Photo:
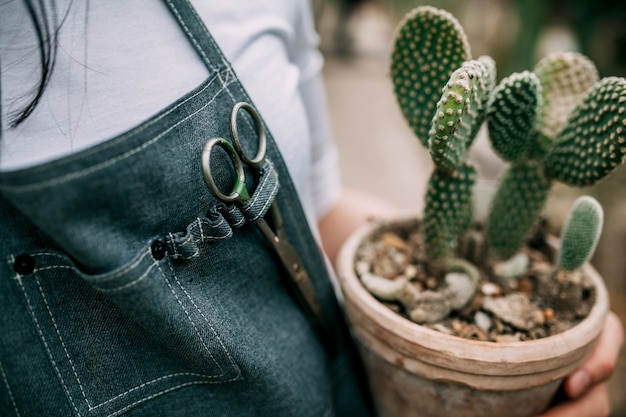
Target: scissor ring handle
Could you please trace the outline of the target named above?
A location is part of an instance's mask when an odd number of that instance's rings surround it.
[[[230,121],[230,129],[234,145],[237,150],[240,157],[245,163],[257,169],[261,168],[265,162],[266,146],[267,141],[265,129],[262,121],[256,109],[250,104],[243,102],[238,102],[232,109]],[[237,119],[240,109],[243,109],[247,111],[253,119],[258,137],[258,147],[256,156],[252,159],[249,159],[243,149],[239,136],[237,125]]]
[[[223,138],[213,138],[206,143],[203,149],[201,157],[203,177],[206,184],[216,197],[225,202],[244,202],[250,199],[245,183],[245,175],[243,165],[240,158],[232,144]],[[224,194],[217,186],[212,175],[211,162],[212,151],[215,146],[222,148],[227,152],[234,167],[236,175],[235,183],[232,190],[229,195]]]

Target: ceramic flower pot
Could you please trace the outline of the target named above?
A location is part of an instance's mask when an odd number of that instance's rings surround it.
[[[563,379],[581,365],[589,354],[602,329],[608,309],[608,297],[605,285],[596,271],[588,264],[583,267],[595,286],[596,301],[587,317],[574,327],[557,335],[531,341],[499,343],[470,340],[445,334],[419,325],[390,310],[371,295],[362,285],[355,272],[354,263],[356,251],[362,241],[377,230],[380,224],[370,223],[357,230],[344,245],[337,261],[337,270],[345,301],[345,310],[366,367],[371,388],[380,417],[449,417],[482,417],[497,416],[522,417],[535,415],[543,411],[550,403]]]

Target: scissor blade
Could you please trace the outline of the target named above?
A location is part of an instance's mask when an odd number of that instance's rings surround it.
[[[290,276],[293,289],[298,300],[307,315],[319,332],[328,349],[334,350],[336,348],[332,331],[326,319],[310,279],[294,247],[285,238],[277,235],[263,218],[255,222],[274,249],[284,267]]]

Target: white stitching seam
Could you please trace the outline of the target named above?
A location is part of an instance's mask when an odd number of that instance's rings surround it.
[[[216,361],[201,335],[197,326],[186,309],[178,296],[175,292],[173,288],[159,264],[155,262],[155,264],[161,273],[162,277],[168,286],[170,290],[183,310],[189,321],[192,325],[195,331],[196,335],[204,348],[215,364],[219,369],[221,373],[217,375],[206,376],[212,378],[217,378],[222,376],[224,372],[218,361]],[[215,333],[213,328],[211,326],[211,329],[216,337],[218,336]]]
[[[87,398],[82,384],[78,375],[73,361],[70,356],[62,336],[52,313],[50,309],[49,304],[39,281],[39,277],[35,273],[34,276],[35,280],[40,294],[44,302],[44,304],[49,315],[59,340],[61,343],[64,352],[68,360],[75,378],[79,386],[82,395],[85,402],[91,410],[91,405]]]
[[[161,395],[166,394],[180,388],[193,385],[208,384],[212,384],[221,383],[221,381],[193,381],[191,382],[183,383],[173,387],[166,389],[154,394],[139,400],[113,413],[108,415],[107,417],[114,417],[119,415],[123,413],[129,409],[143,402],[148,401]],[[230,379],[222,382],[231,382],[237,379],[236,377]]]
[[[181,16],[177,8],[173,5],[171,1],[167,0],[167,2],[170,6],[174,13],[178,21],[196,48],[197,52],[199,52],[203,60],[208,67],[215,70],[208,57],[205,53],[203,49],[199,44],[187,26],[184,20]]]
[[[122,291],[135,285],[139,283],[145,279],[148,275],[150,271],[154,268],[154,264],[151,264],[142,275],[132,281],[120,286],[111,288],[102,288],[94,286],[99,292],[110,293]]]
[[[3,380],[8,391],[9,396],[15,412],[18,417],[21,417],[20,413],[17,406],[10,386],[3,366],[1,362],[0,363],[0,371],[2,375],[3,379]]]
[[[81,415],[76,406],[67,386],[55,361],[43,332],[35,314],[32,304],[24,286],[20,275],[16,274],[15,280],[16,279],[25,298],[32,318],[38,333],[43,343],[48,356],[56,374],[59,379],[64,390],[76,415],[80,417]]]
[[[182,285],[174,271],[171,264],[168,262],[168,266],[175,280],[178,285],[183,291],[188,299],[192,304],[196,310],[202,317],[210,328],[213,334],[221,346],[224,352],[227,356],[231,364],[234,369],[239,369],[230,354],[228,350],[224,345],[219,336],[215,330],[213,326],[204,313],[197,305],[193,300],[187,291]],[[236,376],[233,380],[237,378]]]

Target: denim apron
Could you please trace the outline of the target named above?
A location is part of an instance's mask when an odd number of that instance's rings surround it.
[[[94,147],[42,165],[0,175],[0,416],[333,416],[369,416],[366,397],[356,381],[361,379],[329,278],[281,156],[269,132],[267,155],[279,178],[278,193],[265,193],[279,204],[289,240],[298,251],[327,316],[331,318],[336,335],[343,340],[338,355],[327,354],[303,312],[282,282],[283,271],[261,234],[238,207],[218,202],[204,183],[200,156],[205,142],[212,137],[229,137],[229,117],[235,103],[251,101],[211,36],[187,0],[166,0],[170,9],[211,73],[200,86],[136,128]],[[218,159],[212,163],[225,190],[232,182],[230,162]],[[254,146],[256,135],[252,122],[238,128],[245,147]],[[259,204],[254,215],[261,215],[266,204]]]

